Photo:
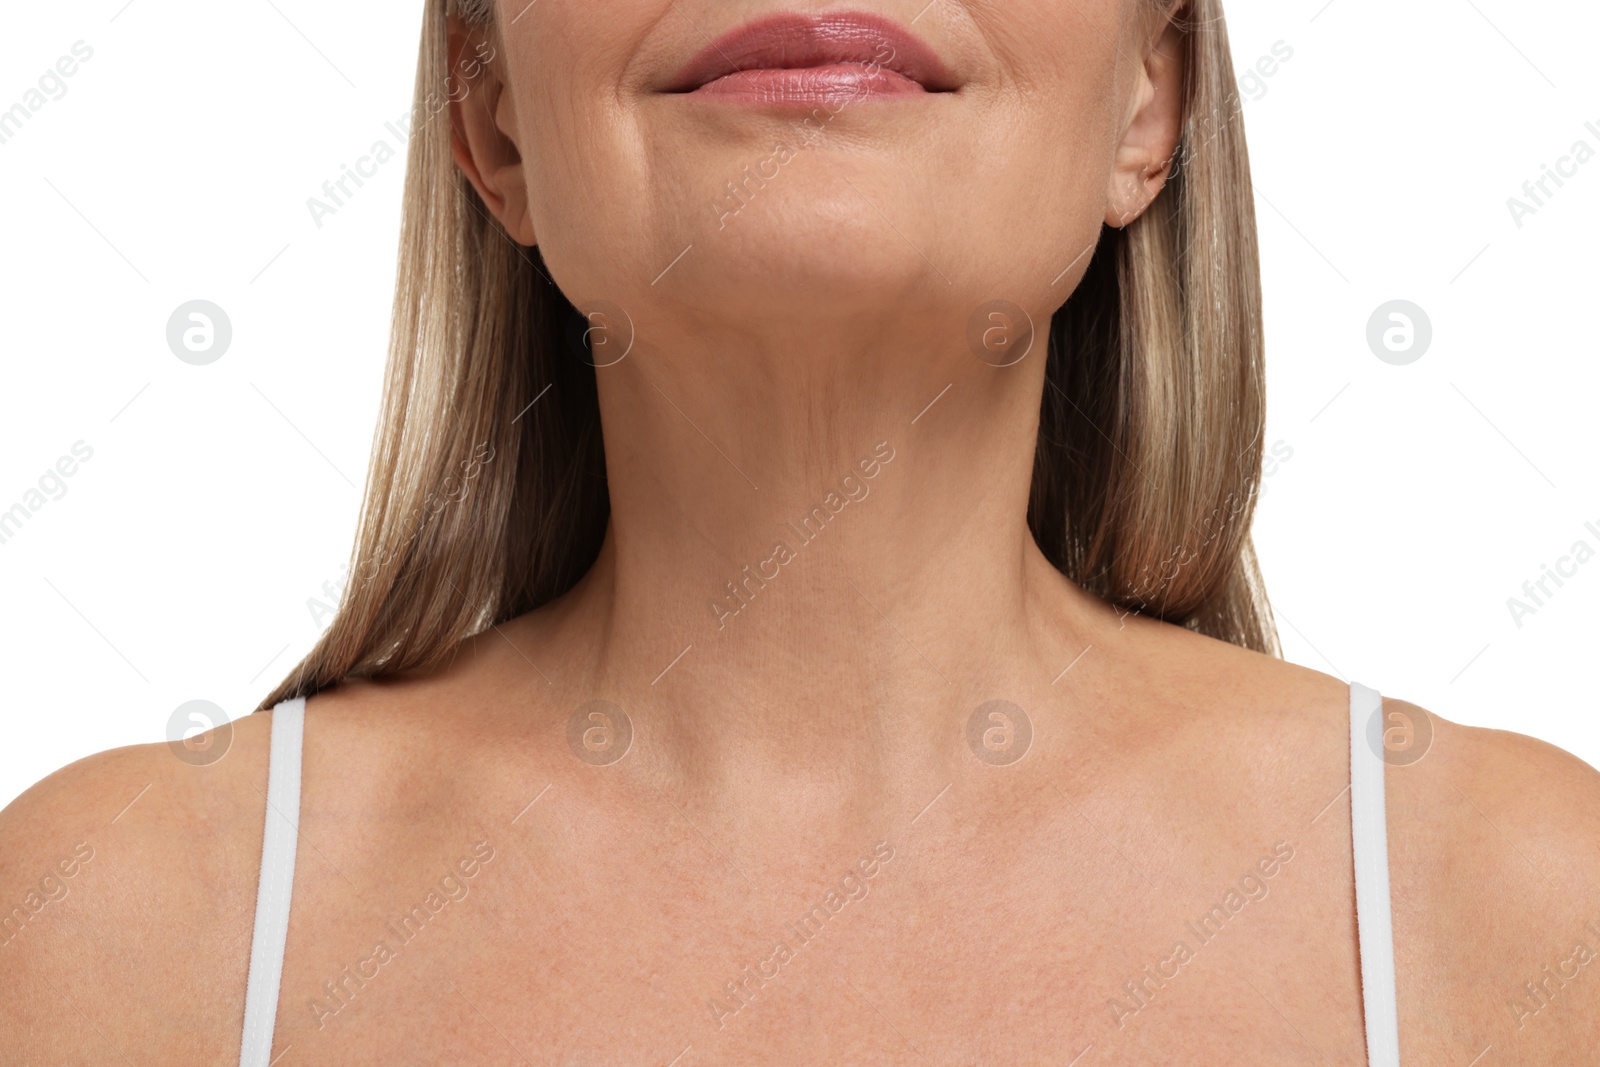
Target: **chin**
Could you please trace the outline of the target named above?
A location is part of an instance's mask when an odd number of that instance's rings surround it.
[[[859,319],[863,314],[881,313],[887,305],[935,307],[950,300],[959,277],[959,259],[941,245],[931,210],[923,210],[915,196],[883,191],[884,184],[834,176],[795,175],[785,184],[774,183],[717,219],[707,214],[690,251],[656,288],[668,287],[672,298],[732,320],[801,321],[814,324],[833,318]],[[888,220],[874,205],[893,205],[894,213]]]

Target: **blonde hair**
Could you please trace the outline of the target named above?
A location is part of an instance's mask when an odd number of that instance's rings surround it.
[[[572,587],[596,559],[610,514],[594,369],[574,354],[585,321],[549,278],[537,249],[517,245],[489,215],[452,160],[449,116],[433,103],[450,96],[449,16],[493,27],[491,0],[429,0],[422,33],[394,312],[382,404],[345,593],[328,631],[259,706],[318,692],[346,678],[389,675],[438,663],[463,638],[550,602]],[[1028,522],[1042,553],[1064,574],[1105,601],[1275,656],[1278,642],[1248,532],[1261,473],[1264,391],[1258,257],[1247,153],[1220,0],[1190,0],[1180,17],[1186,51],[1184,135],[1167,185],[1150,209],[1123,229],[1106,228],[1078,288],[1052,319]]]

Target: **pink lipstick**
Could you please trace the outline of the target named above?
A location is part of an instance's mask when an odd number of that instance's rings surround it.
[[[893,21],[871,13],[842,11],[815,15],[780,13],[748,23],[714,40],[673,77],[664,91],[747,102],[807,104],[864,97],[885,98],[954,91],[957,84],[933,48]]]

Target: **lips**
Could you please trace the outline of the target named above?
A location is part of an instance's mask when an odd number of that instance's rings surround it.
[[[867,12],[835,12],[817,15],[783,12],[738,27],[709,44],[672,78],[664,92],[777,102],[811,100],[860,95],[887,96],[950,92],[956,88],[955,81],[933,48],[893,21]]]

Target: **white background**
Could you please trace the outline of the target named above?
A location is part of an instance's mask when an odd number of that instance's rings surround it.
[[[12,6],[0,45],[0,109],[10,108],[80,39],[94,54],[0,151],[0,194],[4,199],[0,511],[16,503],[79,440],[94,454],[0,551],[0,806],[58,766],[107,747],[162,740],[173,708],[198,697],[246,714],[318,636],[307,602],[340,576],[353,532],[376,411],[393,281],[403,153],[318,229],[305,202],[380,139],[411,104],[420,8],[286,0],[97,0]],[[1468,723],[1532,733],[1600,765],[1596,688],[1600,558],[1585,565],[1518,627],[1506,603],[1581,538],[1600,551],[1600,492],[1594,475],[1600,158],[1586,164],[1518,227],[1505,202],[1581,139],[1600,152],[1600,83],[1592,56],[1600,15],[1591,3],[1529,5],[1511,0],[1234,0],[1228,14],[1240,74],[1278,44],[1293,55],[1247,89],[1245,116],[1258,191],[1270,380],[1268,444],[1291,454],[1269,476],[1255,533],[1289,657]],[[174,308],[199,297],[226,308],[235,338],[220,362],[197,368],[173,358],[164,334]],[[1418,303],[1432,322],[1432,347],[1410,366],[1381,363],[1365,343],[1368,316],[1392,298]]]

